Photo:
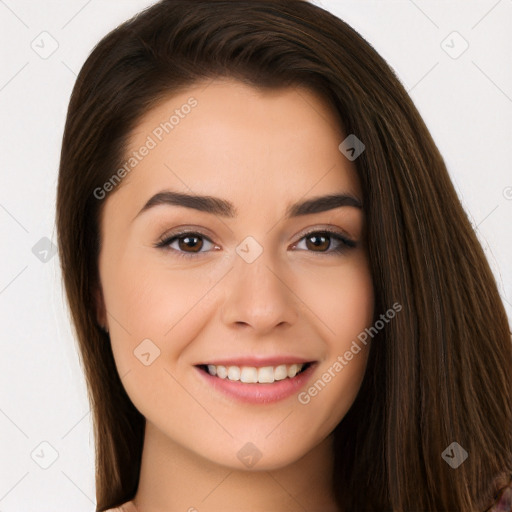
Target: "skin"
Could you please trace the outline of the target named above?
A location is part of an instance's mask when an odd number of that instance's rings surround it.
[[[332,432],[354,402],[364,376],[370,344],[363,348],[306,406],[295,395],[272,404],[239,403],[212,389],[199,375],[194,365],[222,357],[291,354],[318,362],[308,386],[315,382],[373,321],[374,294],[364,240],[364,215],[361,209],[347,206],[285,220],[287,205],[324,194],[349,193],[363,200],[354,165],[337,148],[345,137],[336,116],[320,97],[302,88],[261,91],[230,79],[197,85],[167,100],[146,114],[132,134],[130,150],[140,148],[155,128],[193,95],[199,104],[141,161],[105,199],[101,220],[102,246],[99,261],[101,289],[98,304],[98,322],[108,326],[115,362],[128,395],[147,420],[139,486],[133,503],[143,512],[184,511],[337,511],[330,486],[332,470]],[[137,215],[150,197],[164,189],[218,197],[232,202],[239,215],[229,218],[175,205],[157,205]],[[178,256],[188,248],[175,239],[170,250],[154,246],[178,225],[204,234],[189,259]],[[348,235],[358,245],[337,255],[331,250],[339,245],[335,238],[318,250],[306,235],[330,227]],[[236,247],[250,235],[264,248],[262,254],[250,264],[237,254]],[[133,353],[144,338],[159,348],[160,355],[147,367]],[[236,455],[248,441],[261,452],[261,459],[250,469]]]

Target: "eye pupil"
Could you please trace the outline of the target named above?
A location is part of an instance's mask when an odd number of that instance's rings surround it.
[[[329,237],[327,237],[323,235],[312,235],[307,238],[307,241],[312,240],[314,240],[313,245],[313,247],[323,249],[328,249],[330,244]]]
[[[196,236],[184,236],[179,238],[179,245],[180,249],[195,249],[194,246],[197,245],[197,240],[200,240],[200,237]],[[197,251],[195,250],[192,252],[198,252],[201,250],[202,246],[202,241],[197,249]]]

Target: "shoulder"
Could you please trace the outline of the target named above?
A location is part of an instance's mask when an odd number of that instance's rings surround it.
[[[137,510],[135,507],[134,502],[130,501],[123,504],[118,507],[106,510],[105,512],[137,512]]]
[[[508,484],[499,491],[495,497],[495,503],[488,509],[484,512],[512,512],[512,478]]]

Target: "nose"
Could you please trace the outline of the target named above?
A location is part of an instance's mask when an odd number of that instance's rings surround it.
[[[252,328],[254,334],[263,335],[268,333],[277,327],[283,328],[294,324],[298,320],[300,303],[291,286],[289,274],[270,257],[270,251],[265,251],[253,262],[249,263],[239,256],[235,258],[234,266],[224,281],[224,301],[221,307],[221,319],[228,328]]]

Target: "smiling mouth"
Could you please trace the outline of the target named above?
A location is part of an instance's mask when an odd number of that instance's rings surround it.
[[[310,367],[312,363],[296,363],[294,364],[284,364],[276,366],[252,367],[254,366],[238,366],[232,365],[228,366],[207,364],[198,366],[201,370],[214,377],[249,384],[271,384],[275,382],[294,378],[302,373]]]

